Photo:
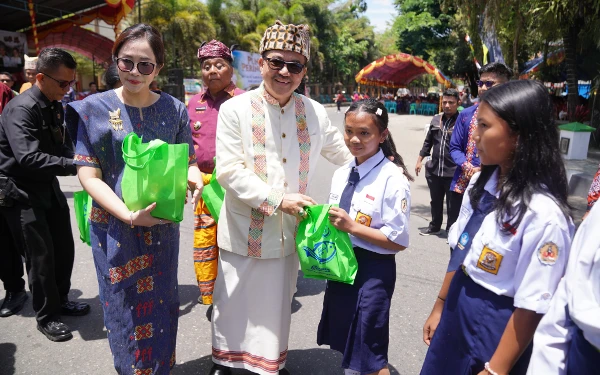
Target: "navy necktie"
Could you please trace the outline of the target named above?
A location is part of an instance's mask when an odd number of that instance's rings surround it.
[[[356,168],[357,167],[353,167],[349,175],[348,181],[342,193],[339,204],[339,207],[343,209],[349,213],[350,206],[356,186],[356,185],[360,179],[360,176]]]
[[[486,191],[484,191],[480,200],[477,208],[473,213],[458,240],[457,246],[453,249],[447,270],[447,272],[455,271],[459,269],[471,247],[472,240],[480,228],[484,219],[492,210],[496,201],[496,197]]]

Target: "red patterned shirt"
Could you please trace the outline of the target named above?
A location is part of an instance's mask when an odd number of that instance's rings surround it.
[[[594,178],[589,190],[587,201],[588,201],[587,210],[588,211],[590,211],[592,207],[600,197],[600,165],[599,168]]]

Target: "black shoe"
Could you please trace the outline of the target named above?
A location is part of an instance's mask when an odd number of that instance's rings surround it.
[[[282,368],[284,369],[279,370],[279,375],[291,375],[289,371],[289,370],[286,369],[286,368]]]
[[[61,306],[61,315],[72,316],[82,316],[88,314],[90,310],[90,305],[86,303],[69,301],[68,299],[63,299]]]
[[[206,317],[209,322],[211,322],[212,318],[213,307],[212,303],[208,308],[206,312]]]
[[[0,309],[0,317],[7,317],[15,314],[23,308],[25,301],[29,298],[24,290],[17,292],[7,292],[3,303]]]
[[[210,371],[208,375],[231,375],[232,373],[230,368],[218,364],[214,364]]]
[[[42,324],[38,322],[37,329],[41,332],[50,340],[56,342],[65,341],[69,340],[73,337],[70,328],[59,320],[55,320]]]
[[[420,231],[419,234],[424,236],[435,235],[439,233],[440,231],[440,229],[436,229],[431,227],[429,227],[424,230]]]

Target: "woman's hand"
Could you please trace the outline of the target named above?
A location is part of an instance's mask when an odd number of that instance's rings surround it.
[[[198,203],[202,195],[203,188],[204,188],[203,184],[199,183],[201,184],[196,184],[196,186],[193,192],[192,193],[192,200],[191,202],[193,205],[194,212],[196,210]]]
[[[330,207],[329,214],[329,219],[332,224],[335,228],[345,232],[350,233],[354,225],[359,225],[355,221],[351,219],[347,212],[343,209],[338,207]]]
[[[134,212],[132,216],[131,215],[133,225],[136,226],[151,227],[157,225],[168,224],[173,223],[169,220],[159,219],[151,216],[151,212],[156,208],[156,203],[153,203],[144,209]]]

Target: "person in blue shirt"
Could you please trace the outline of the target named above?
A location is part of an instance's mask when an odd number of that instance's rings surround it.
[[[373,99],[368,99],[352,103],[345,116],[345,143],[354,157],[353,161],[337,170],[333,177],[329,203],[339,203],[339,207],[332,207],[329,212],[329,219],[336,228],[350,234],[358,264],[358,271],[353,285],[328,281],[324,299],[322,315],[318,330],[317,343],[321,345],[328,344],[331,348],[343,354],[342,366],[346,375],[367,374],[388,375],[389,315],[391,300],[394,291],[396,275],[395,255],[409,245],[410,181],[413,180],[396,149],[388,128],[388,114],[383,104]]]
[[[464,193],[472,176],[480,170],[480,163],[475,142],[473,136],[475,130],[477,126],[477,116],[479,105],[476,104],[461,111],[455,123],[454,130],[450,142],[450,155],[456,166],[453,179],[450,185],[450,212],[448,218],[454,218],[458,217]],[[512,70],[500,62],[493,62],[482,67],[479,73],[481,78],[477,82],[480,95],[484,93],[491,88],[500,85],[509,81],[512,75]]]
[[[565,271],[574,227],[567,202],[568,186],[565,169],[559,150],[559,133],[552,118],[552,106],[546,88],[540,82],[520,80],[500,85],[482,95],[474,138],[483,169],[473,177],[465,194],[459,217],[450,233],[449,242],[453,249],[445,279],[432,312],[423,329],[423,340],[430,345],[420,375],[439,374],[525,374],[531,353],[531,340],[541,317],[548,311],[550,302]]]

